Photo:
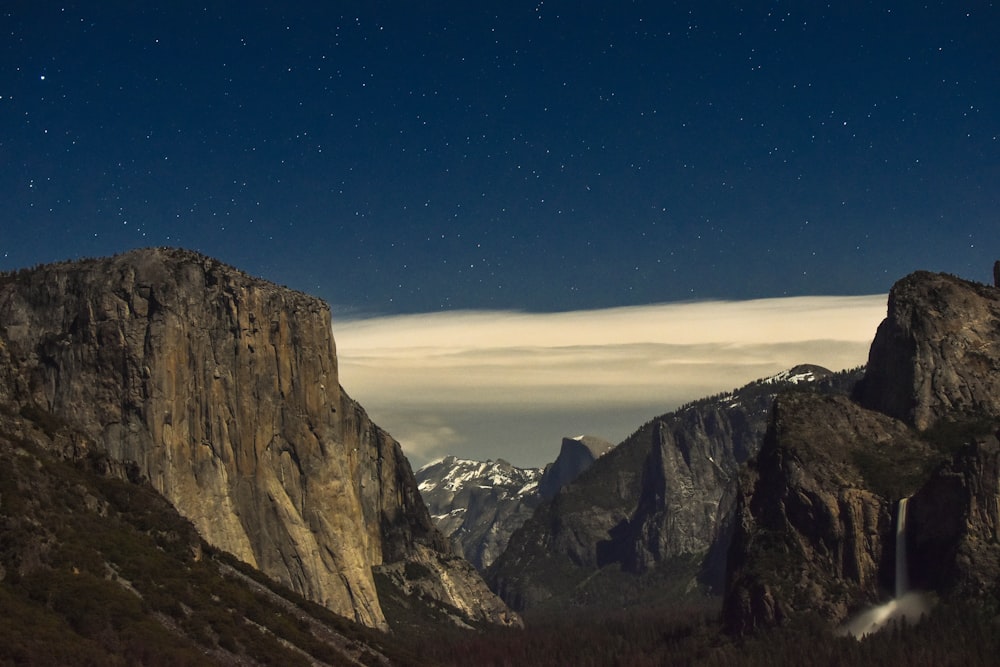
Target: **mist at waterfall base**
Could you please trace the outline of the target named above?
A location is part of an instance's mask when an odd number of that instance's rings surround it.
[[[929,611],[932,604],[932,597],[926,592],[909,590],[908,562],[906,538],[906,508],[908,499],[904,498],[899,501],[895,544],[896,548],[895,571],[895,596],[887,602],[866,610],[851,619],[838,629],[838,634],[845,636],[850,635],[860,639],[867,635],[877,632],[891,623],[905,619],[909,624],[918,621],[922,615]]]

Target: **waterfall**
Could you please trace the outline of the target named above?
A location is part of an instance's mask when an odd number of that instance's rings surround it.
[[[878,631],[891,622],[906,618],[910,622],[915,622],[930,609],[931,598],[924,593],[909,590],[906,529],[907,497],[898,501],[897,521],[895,537],[895,595],[891,600],[868,609],[855,616],[838,629],[838,634],[849,635],[859,638]]]
[[[895,544],[896,549],[895,560],[895,595],[897,599],[902,598],[909,590],[907,556],[906,521],[907,497],[899,500]]]

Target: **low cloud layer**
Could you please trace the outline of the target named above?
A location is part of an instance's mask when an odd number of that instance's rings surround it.
[[[521,466],[543,465],[555,458],[562,437],[590,433],[618,443],[645,421],[692,399],[733,388],[800,363],[814,363],[836,370],[864,364],[876,326],[885,315],[885,295],[850,297],[803,297],[735,302],[699,302],[546,314],[480,311],[382,317],[334,323],[342,384],[368,411],[375,421],[399,439],[415,467],[449,453],[472,458],[502,458]]]

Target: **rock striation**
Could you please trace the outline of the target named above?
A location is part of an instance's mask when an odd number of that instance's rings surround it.
[[[448,555],[448,544],[433,527],[398,443],[376,426],[339,385],[329,308],[318,299],[262,281],[204,256],[182,250],[145,248],[111,258],[45,266],[0,277],[0,403],[49,415],[70,425],[80,435],[64,445],[63,456],[100,459],[109,472],[124,478],[145,480],[190,520],[208,543],[230,552],[308,598],[369,626],[387,627],[373,580],[372,567],[434,553]],[[507,610],[480,585],[479,600],[448,601],[456,607],[481,607],[502,623]]]

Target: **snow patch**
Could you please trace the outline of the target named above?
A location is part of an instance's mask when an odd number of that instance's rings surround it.
[[[799,384],[803,382],[810,382],[815,381],[816,375],[814,371],[810,370],[800,370],[797,372],[792,372],[796,369],[789,369],[769,378],[765,379],[763,383],[772,384],[780,382],[786,382],[794,384]]]

